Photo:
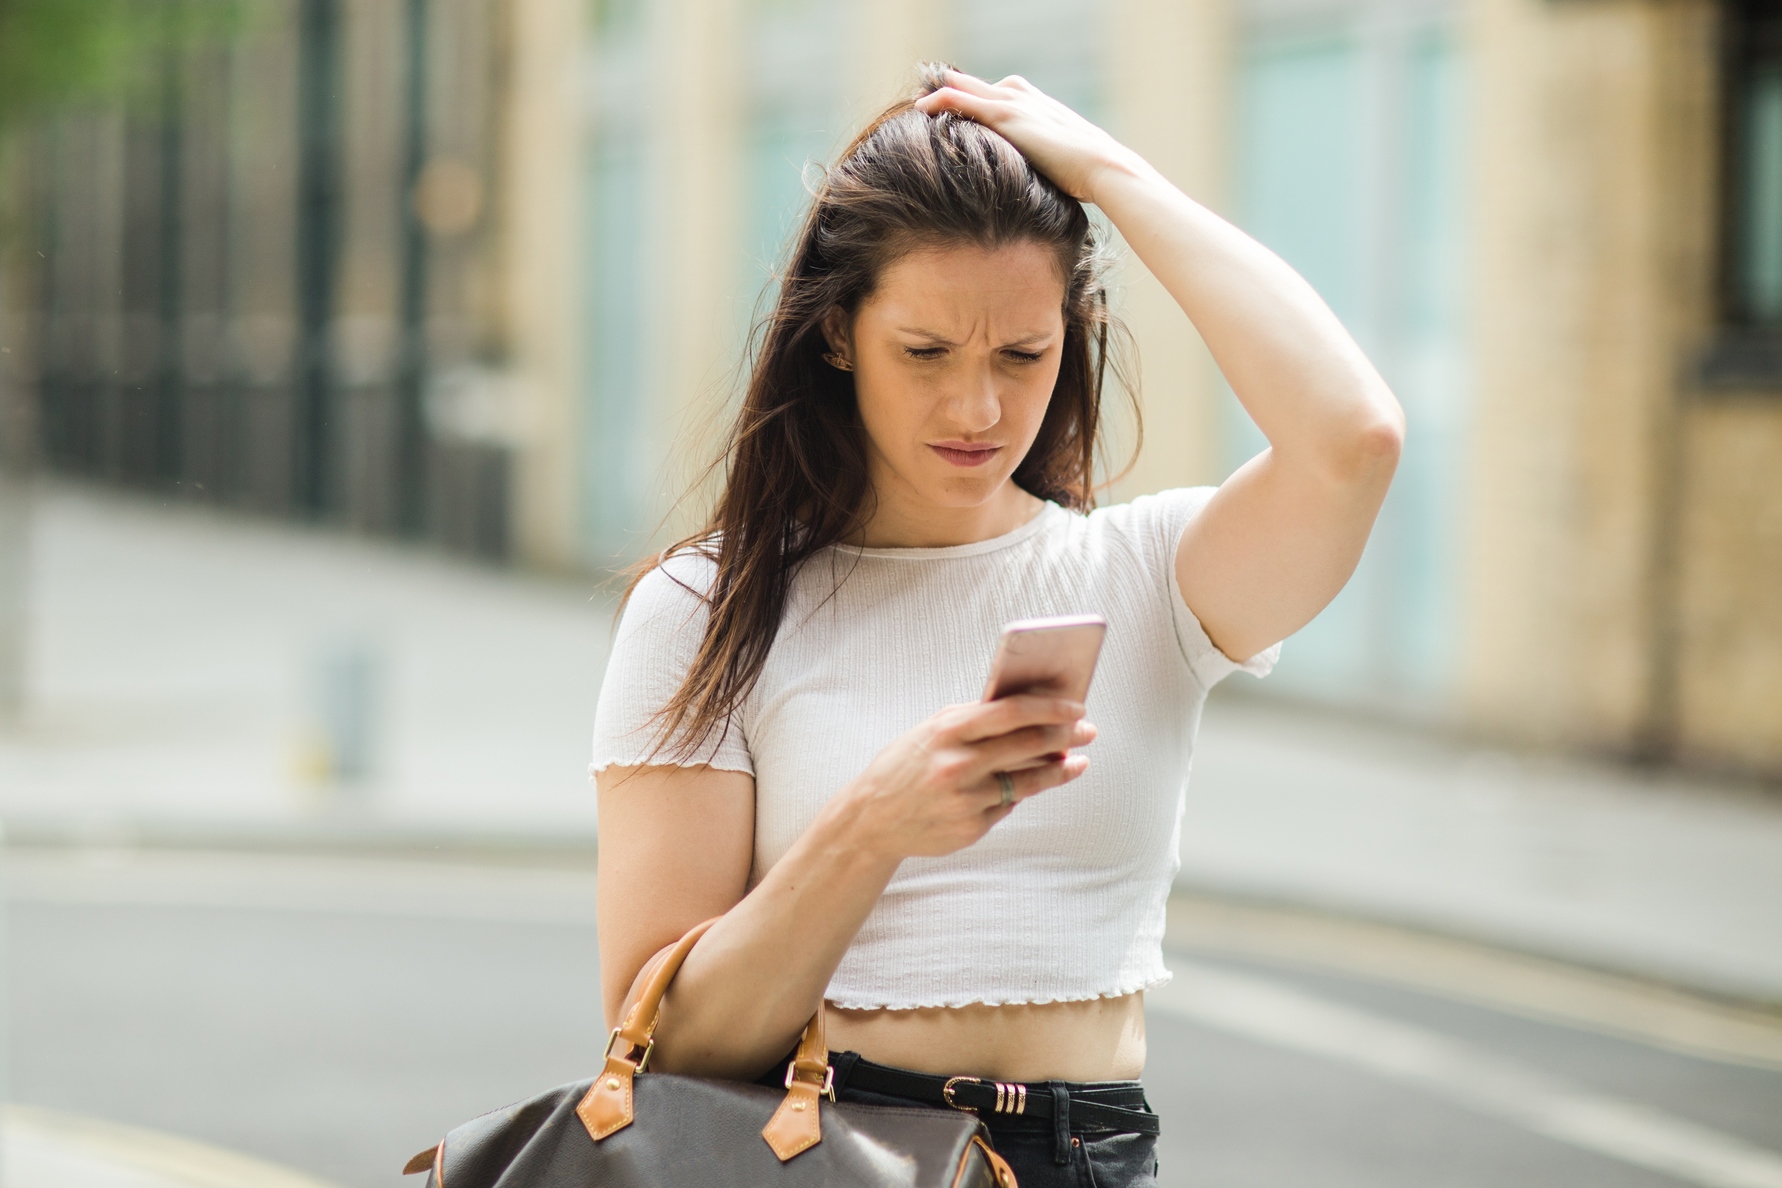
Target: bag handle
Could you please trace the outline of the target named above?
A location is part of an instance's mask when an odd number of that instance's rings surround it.
[[[687,955],[718,917],[692,927],[673,947],[654,956],[644,969],[644,987],[633,1006],[610,1035],[603,1068],[577,1107],[577,1114],[596,1143],[630,1125],[635,1119],[633,1080],[648,1064],[662,999]],[[782,1163],[818,1143],[821,1139],[818,1098],[826,1095],[833,1101],[833,1072],[828,1063],[824,1010],[822,1002],[807,1025],[786,1074],[787,1095],[761,1133]]]

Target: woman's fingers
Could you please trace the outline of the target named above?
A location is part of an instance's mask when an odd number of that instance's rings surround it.
[[[1089,758],[1082,755],[1070,755],[1060,760],[1020,771],[1005,773],[1013,786],[1013,796],[1009,805],[1004,807],[1000,781],[993,774],[986,783],[981,793],[974,790],[973,795],[981,799],[986,812],[999,814],[1030,797],[1078,778],[1088,770]]]
[[[1069,699],[1029,694],[1018,694],[991,701],[956,707],[956,716],[950,728],[953,740],[970,744],[1033,726],[1061,725],[1081,719],[1085,711],[1083,704]]]
[[[1015,74],[1006,76],[993,83],[980,77],[956,70],[948,70],[943,80],[946,85],[986,99],[1008,99],[1007,91],[1014,91],[1035,94],[1041,93],[1025,77]]]
[[[989,96],[978,95],[957,87],[948,86],[923,97],[914,105],[925,114],[934,115],[944,111],[949,111],[988,126],[994,126],[1006,112],[1006,104]]]
[[[1035,766],[1035,761],[1059,755],[1073,748],[1088,745],[1096,736],[1096,728],[1088,722],[1079,720],[1069,724],[1029,727],[971,745],[974,756],[974,772],[991,773]]]
[[[957,70],[948,70],[943,77],[946,86],[983,98],[997,98],[996,91],[1002,84],[993,84],[982,78]]]

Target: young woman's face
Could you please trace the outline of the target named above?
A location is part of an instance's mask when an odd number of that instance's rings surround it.
[[[1009,492],[1009,479],[1039,432],[1059,372],[1064,334],[1064,285],[1055,253],[1037,243],[1025,242],[988,250],[972,246],[925,249],[904,256],[885,269],[874,292],[858,309],[850,327],[838,318],[825,328],[832,344],[853,361],[858,406],[868,439],[873,483],[879,497],[949,508],[977,506]]]

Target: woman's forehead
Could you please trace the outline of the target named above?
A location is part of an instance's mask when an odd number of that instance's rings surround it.
[[[1064,285],[1055,253],[1043,244],[1026,241],[989,248],[971,245],[925,248],[905,254],[886,267],[862,311],[869,307],[875,319],[897,327],[940,331],[958,323],[977,323],[989,318],[1005,331],[1022,325],[1037,333],[1055,330],[1061,321]]]

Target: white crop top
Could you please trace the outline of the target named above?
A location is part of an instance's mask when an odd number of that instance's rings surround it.
[[[980,698],[1002,624],[1013,619],[1095,612],[1110,624],[1087,706],[1099,731],[1085,776],[1025,801],[975,845],[946,857],[905,859],[836,970],[826,997],[840,1008],[892,1008],[1053,1002],[1129,994],[1167,981],[1161,950],[1167,894],[1179,866],[1178,845],[1191,752],[1207,689],[1236,669],[1262,675],[1273,666],[1279,645],[1240,665],[1217,650],[1185,605],[1175,578],[1174,555],[1184,528],[1213,491],[1178,489],[1079,516],[1053,503],[1008,535],[951,548],[827,549],[795,575],[782,623],[758,681],[729,724],[683,761],[754,774],[756,811],[751,888],[790,847],[830,797],[850,782],[887,743],[945,706]],[[619,626],[598,701],[591,771],[649,761],[655,739],[653,716],[677,688],[702,638],[705,604],[714,564],[704,557],[681,553],[640,581]]]

